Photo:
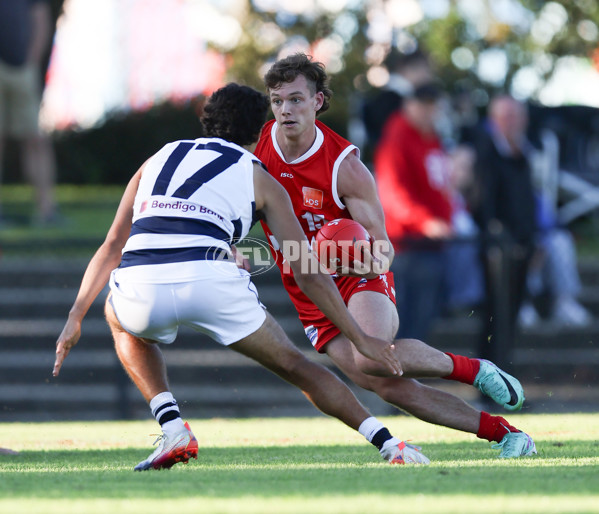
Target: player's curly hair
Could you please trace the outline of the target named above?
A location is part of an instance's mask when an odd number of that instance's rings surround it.
[[[232,142],[241,146],[250,145],[258,140],[262,127],[265,123],[269,104],[268,98],[262,93],[252,88],[234,83],[229,83],[212,94],[205,107],[200,120],[204,129],[204,136],[220,138]]]
[[[301,74],[306,78],[312,93],[322,92],[324,96],[324,100],[323,104],[317,113],[318,115],[324,112],[329,108],[332,95],[332,91],[329,87],[329,80],[324,66],[321,62],[313,61],[311,56],[301,53],[298,53],[288,56],[275,62],[266,74],[264,78],[265,85],[268,91],[278,88],[281,84],[292,82]]]

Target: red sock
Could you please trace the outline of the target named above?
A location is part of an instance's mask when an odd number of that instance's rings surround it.
[[[453,380],[472,385],[480,368],[480,362],[478,359],[474,359],[459,355],[455,355],[447,352],[446,353],[453,361],[454,368],[451,374],[441,378],[449,380]]]
[[[507,433],[514,432],[519,432],[521,431],[511,425],[501,416],[493,416],[488,413],[483,411],[481,413],[479,429],[477,433],[477,437],[490,441],[500,442]]]

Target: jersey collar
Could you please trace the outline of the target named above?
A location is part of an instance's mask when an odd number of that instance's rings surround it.
[[[276,138],[276,132],[278,125],[276,121],[272,124],[271,133],[271,138],[274,147],[276,151],[280,157],[285,163],[290,164],[297,164],[302,162],[306,160],[316,153],[320,148],[324,141],[324,135],[317,125],[315,126],[316,132],[316,136],[315,140],[313,144],[306,153],[291,162],[287,162],[279,145]]]

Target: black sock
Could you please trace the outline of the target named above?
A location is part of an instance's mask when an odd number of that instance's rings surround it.
[[[372,444],[377,447],[378,450],[381,450],[385,442],[393,437],[385,426],[378,431],[376,433],[373,437],[371,441]]]

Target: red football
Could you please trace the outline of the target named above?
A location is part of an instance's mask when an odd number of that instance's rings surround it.
[[[319,260],[329,271],[334,271],[340,267],[354,268],[354,259],[356,259],[362,262],[362,250],[365,246],[370,249],[370,235],[360,223],[350,219],[337,219],[327,223],[320,229],[315,238],[315,247]]]

